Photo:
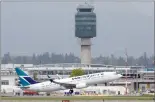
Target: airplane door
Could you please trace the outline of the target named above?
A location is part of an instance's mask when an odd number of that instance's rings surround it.
[[[42,89],[44,90],[45,89],[45,85],[43,84],[41,84]]]

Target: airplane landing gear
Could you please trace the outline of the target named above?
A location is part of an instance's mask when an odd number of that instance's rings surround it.
[[[74,91],[73,89],[70,89],[69,92],[70,95],[72,95]]]

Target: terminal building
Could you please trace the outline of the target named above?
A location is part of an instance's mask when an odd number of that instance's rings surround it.
[[[88,65],[76,63],[63,63],[61,64],[56,64],[40,65],[26,64],[22,65],[18,64],[5,64],[7,65],[2,64],[1,67],[2,68],[1,73],[2,85],[17,85],[17,81],[16,81],[18,77],[17,76],[14,69],[16,67],[20,67],[24,70],[31,76],[33,77],[34,73],[37,73],[37,79],[40,81],[44,81],[49,79],[47,79],[47,75],[48,75],[53,78],[57,78],[57,75],[55,74],[59,74],[60,77],[65,78],[70,76],[72,70],[76,68],[81,68],[84,70],[85,74],[90,74],[99,72],[103,72],[116,71],[117,73],[121,73],[123,76],[121,79],[111,82],[96,86],[123,86],[127,88],[130,92],[133,91],[140,91],[138,90],[144,91],[154,89],[154,84],[153,86],[154,78],[154,72],[153,68],[146,68],[143,66],[114,66],[108,65],[92,64],[88,66]]]

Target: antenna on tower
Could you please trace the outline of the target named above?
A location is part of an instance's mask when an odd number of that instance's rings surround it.
[[[85,0],[85,4],[88,4],[87,1],[88,0]]]

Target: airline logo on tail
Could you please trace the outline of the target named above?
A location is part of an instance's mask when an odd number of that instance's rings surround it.
[[[15,70],[19,78],[20,82],[19,83],[23,86],[27,86],[33,84],[40,83],[34,80],[23,71],[19,68],[15,68]]]

